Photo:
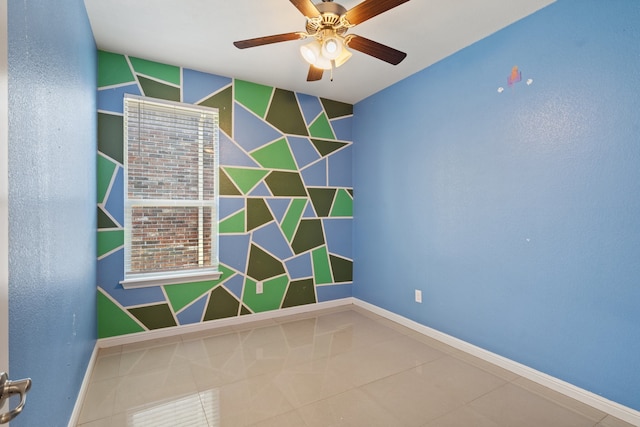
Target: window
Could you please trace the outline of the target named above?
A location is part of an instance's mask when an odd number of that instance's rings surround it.
[[[215,279],[219,277],[217,249],[218,113],[216,109],[128,95],[124,96],[125,232],[125,275],[122,286],[129,288]]]

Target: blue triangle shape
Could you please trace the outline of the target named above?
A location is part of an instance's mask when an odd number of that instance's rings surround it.
[[[253,234],[253,241],[268,252],[274,255],[279,259],[287,259],[293,256],[293,253],[289,244],[282,232],[279,226],[272,222],[271,223],[254,231]]]
[[[220,263],[224,264],[238,271],[246,271],[247,266],[246,262],[248,257],[250,236],[249,234],[235,235],[229,235],[225,234],[219,236],[219,255]]]
[[[234,136],[237,143],[248,152],[252,151],[269,143],[281,138],[283,135],[270,125],[235,101],[234,106]]]
[[[316,148],[313,146],[308,138],[299,137],[295,137],[289,136],[287,138],[292,152],[296,161],[298,168],[302,168],[306,166],[321,157]]]
[[[303,216],[303,218],[317,218],[317,215],[314,210],[312,206],[312,203],[307,203]]]
[[[313,96],[297,93],[297,97],[307,125],[310,125],[318,116],[323,110],[323,108],[318,98]]]
[[[254,189],[249,195],[251,196],[258,197],[269,197],[273,196],[264,182],[265,181],[261,181]]]
[[[339,118],[330,121],[331,125],[338,140],[348,141],[352,141],[352,130],[353,116],[348,116],[346,117]]]
[[[296,257],[291,258],[286,261],[285,262],[288,273],[291,279],[307,278],[313,276],[313,272],[311,260],[310,252],[306,252]]]
[[[281,222],[290,204],[291,200],[290,198],[267,198],[266,201],[278,223],[282,223]]]
[[[201,100],[210,96],[216,92],[232,83],[232,79],[189,69],[183,68],[183,102],[194,104]]]
[[[302,177],[306,186],[327,186],[327,166],[326,159],[322,159],[322,160],[312,165],[301,171]]]
[[[131,85],[121,86],[113,88],[104,89],[98,90],[97,103],[98,110],[123,114],[123,99],[125,94],[130,94],[141,95],[139,87],[136,83]]]
[[[219,159],[221,165],[230,166],[253,167],[261,167],[254,160],[239,147],[223,132],[219,132],[219,147],[220,155]]]
[[[206,304],[208,293],[202,297],[185,308],[177,314],[178,321],[180,325],[199,323],[201,322]]]
[[[327,157],[328,163],[328,185],[334,187],[343,187],[350,188],[353,186],[352,181],[352,145],[349,145],[331,154]]]
[[[218,212],[220,221],[235,213],[245,208],[245,199],[237,197],[219,197],[219,208]]]
[[[241,274],[237,274],[228,279],[224,284],[224,286],[240,300],[242,300],[242,295],[244,282],[244,278]]]
[[[116,175],[105,203],[104,207],[120,226],[124,226],[124,189],[125,185],[124,180],[124,168],[118,166],[117,168]]]

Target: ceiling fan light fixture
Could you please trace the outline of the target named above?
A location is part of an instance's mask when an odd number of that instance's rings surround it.
[[[328,59],[321,56],[316,62],[315,64],[312,64],[318,68],[325,70],[330,70],[333,68],[332,63],[332,61]]]
[[[323,56],[321,51],[322,47],[318,41],[315,40],[311,42],[301,46],[300,49],[301,54],[305,61],[314,66],[322,69],[327,70],[332,69],[331,60]]]
[[[330,60],[335,60],[342,54],[343,48],[343,44],[339,37],[331,36],[325,38],[322,43],[322,55],[326,58]]]
[[[346,47],[344,45],[341,53],[335,60],[335,66],[336,68],[341,66],[351,58],[352,54]]]
[[[314,66],[320,56],[320,49],[316,41],[312,41],[312,42],[302,45],[300,49],[301,54],[305,61]]]

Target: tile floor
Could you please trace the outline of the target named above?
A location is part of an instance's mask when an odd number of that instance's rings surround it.
[[[362,309],[347,306],[327,310],[169,338],[100,350],[78,425],[82,427],[234,426],[321,427],[335,426],[514,427],[545,427],[562,426],[619,427],[631,425],[606,414]]]

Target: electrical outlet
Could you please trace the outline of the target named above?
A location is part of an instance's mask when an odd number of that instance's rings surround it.
[[[420,303],[422,303],[422,291],[416,289],[415,292],[415,302]]]
[[[256,294],[262,294],[263,292],[263,282],[257,282],[256,285]]]

